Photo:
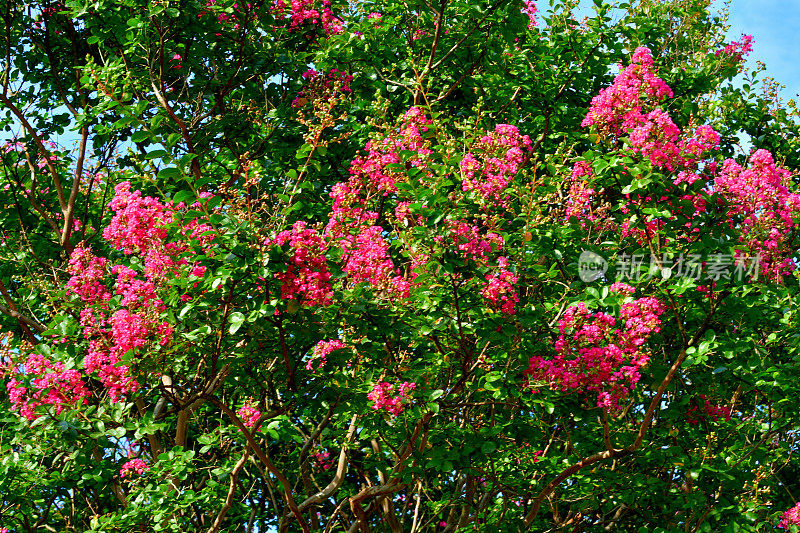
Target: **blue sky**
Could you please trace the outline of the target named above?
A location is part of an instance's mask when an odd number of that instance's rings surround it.
[[[767,67],[766,74],[787,87],[782,93],[782,97],[786,100],[793,98],[799,100],[796,95],[800,92],[800,0],[731,0],[729,22],[731,27],[728,33],[730,39],[736,40],[741,34],[749,34],[754,36],[754,47],[748,62],[749,67],[754,67],[756,59],[763,61]],[[721,5],[721,0],[715,0],[715,5]]]

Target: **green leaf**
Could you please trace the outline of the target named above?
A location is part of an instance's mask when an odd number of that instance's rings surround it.
[[[237,311],[230,314],[229,320],[230,322],[229,333],[233,334],[237,332],[246,320],[245,314]]]
[[[167,180],[181,178],[183,174],[180,169],[173,167],[168,167],[163,169],[158,172],[158,178],[163,180]]]

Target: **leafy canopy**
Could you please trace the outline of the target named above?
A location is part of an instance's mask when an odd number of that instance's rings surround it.
[[[642,0],[614,5],[597,0],[587,18],[575,2],[424,0],[372,4],[334,0],[3,1],[1,103],[7,142],[0,153],[0,350],[0,531],[610,531],[771,531],[800,525],[797,443],[800,410],[797,290],[799,132],[794,108],[773,98],[773,84],[744,69],[752,38],[725,41],[723,17],[702,0]]]

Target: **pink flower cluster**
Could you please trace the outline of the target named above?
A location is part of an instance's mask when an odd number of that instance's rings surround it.
[[[327,361],[327,355],[336,350],[346,349],[347,347],[341,340],[335,339],[333,340],[326,340],[320,341],[313,347],[313,356],[307,363],[305,368],[308,370],[313,370],[315,361],[320,361],[316,368],[323,368]]]
[[[594,175],[592,167],[586,161],[579,161],[574,164],[570,179],[570,187],[566,203],[565,220],[575,217],[579,220],[595,221],[597,218],[592,212],[592,201],[595,190],[587,185],[587,180],[591,179]]]
[[[508,269],[508,259],[502,256],[499,260],[499,268],[493,273],[486,275],[486,284],[481,291],[481,295],[490,302],[491,307],[498,308],[501,312],[510,315],[516,313],[515,306],[519,299],[518,295],[514,287],[518,280],[516,275]]]
[[[488,232],[482,235],[479,226],[472,224],[468,224],[463,221],[452,221],[448,220],[454,243],[465,259],[469,259],[480,264],[486,264],[492,254],[502,250],[504,242],[501,236],[493,232]]]
[[[505,242],[499,234],[492,232],[487,232],[483,235],[479,226],[461,221],[448,220],[447,223],[455,245],[465,260],[471,260],[481,266],[487,266],[491,257],[501,251]],[[486,283],[481,290],[481,295],[490,302],[491,307],[509,315],[515,313],[515,304],[520,300],[514,288],[518,277],[508,269],[509,263],[508,258],[501,256],[498,260],[498,265],[485,277]]]
[[[36,353],[30,353],[23,364],[23,368],[17,375],[23,379],[11,378],[8,382],[6,387],[13,410],[19,410],[21,415],[30,420],[37,419],[36,409],[43,405],[54,405],[56,415],[60,414],[66,406],[78,404],[83,398],[89,397],[90,393],[77,370],[65,370],[63,363],[53,362],[44,356]],[[30,388],[24,384],[30,379]]]
[[[484,201],[498,205],[505,205],[505,200],[500,194],[506,189],[513,178],[519,171],[524,160],[524,151],[531,151],[531,140],[527,135],[521,136],[517,127],[505,124],[497,124],[494,131],[482,136],[469,152],[465,154],[460,163],[460,167],[462,174],[462,189],[466,192],[475,190]]]
[[[415,383],[404,382],[399,385],[396,395],[392,396],[395,386],[387,382],[379,381],[367,396],[368,399],[373,402],[372,409],[377,410],[383,409],[393,416],[398,416],[403,410],[403,402],[411,397],[411,391],[417,387]]]
[[[634,153],[641,152],[642,156],[647,157],[653,165],[659,168],[665,168],[670,171],[675,170],[675,166],[680,156],[680,149],[678,145],[680,131],[666,112],[656,109],[642,118],[641,122],[630,131],[629,138],[630,145]]]
[[[115,212],[103,235],[108,241],[127,255],[135,254],[143,259],[144,274],[121,264],[112,265],[107,259],[95,256],[83,243],[75,246],[67,268],[71,276],[67,283],[67,294],[77,295],[83,307],[80,312],[80,321],[87,344],[81,371],[88,376],[96,372],[113,402],[138,390],[139,384],[130,373],[130,366],[121,363],[125,355],[132,350],[143,350],[155,342],[164,345],[172,338],[172,329],[169,323],[159,318],[166,308],[157,291],[169,275],[180,276],[188,272],[197,278],[205,275],[205,267],[191,263],[184,257],[193,253],[189,244],[195,243],[208,254],[213,236],[208,234],[209,226],[194,219],[181,227],[179,242],[168,242],[166,225],[176,220],[176,210],[186,206],[171,207],[131,189],[128,181],[116,186],[116,194],[108,206]],[[32,376],[43,373],[44,367],[53,370],[31,381],[33,391],[21,390],[19,381],[14,381],[16,405],[25,417],[32,417],[35,406],[46,403],[72,403],[90,394],[81,381],[81,372],[76,370],[64,371],[60,364],[41,362],[37,365],[25,363],[25,373]],[[110,302],[115,294],[120,297],[118,308],[112,310]]]
[[[714,421],[724,418],[728,422],[731,417],[731,412],[730,407],[722,405],[717,405],[713,404],[707,399],[705,395],[700,395],[700,398],[704,401],[703,413],[700,413],[700,408],[696,402],[692,400],[690,407],[687,412],[687,422],[693,425],[697,425],[700,419],[702,419],[706,415]]]
[[[237,411],[237,416],[241,419],[246,428],[253,428],[261,416],[261,412],[257,408],[249,399]]]
[[[431,122],[418,107],[413,107],[403,116],[399,132],[368,142],[365,147],[367,152],[366,157],[356,157],[351,163],[349,184],[354,188],[363,189],[368,194],[373,191],[379,192],[385,196],[396,191],[395,182],[406,177],[403,169],[391,168],[401,163],[400,152],[413,152],[405,164],[427,171],[427,156],[431,154],[430,143],[425,140],[423,136]]]
[[[161,242],[167,237],[167,231],[164,226],[173,221],[173,214],[165,204],[154,198],[148,197],[143,198],[140,191],[131,191],[131,182],[122,182],[115,187],[115,196],[107,206],[115,213],[109,224],[103,231],[103,236],[108,242],[128,255],[138,252],[145,254],[150,250],[157,247],[157,243]]]
[[[602,90],[592,101],[590,109],[582,123],[583,127],[595,125],[601,135],[628,135],[629,150],[633,153],[640,153],[657,168],[672,172],[695,168],[704,154],[719,147],[719,135],[710,126],[704,125],[696,129],[693,137],[683,138],[683,134],[666,112],[655,107],[662,100],[673,95],[672,91],[662,79],[657,76],[649,49],[640,46],[635,52],[631,63],[617,75],[612,86]]]
[[[349,180],[335,184],[330,194],[333,202],[330,218],[320,234],[299,222],[269,242],[283,246],[287,255],[286,270],[274,275],[281,284],[282,298],[308,301],[316,305],[330,305],[333,285],[324,260],[333,247],[338,247],[341,252],[339,263],[345,275],[338,283],[343,287],[367,284],[381,296],[393,300],[407,298],[416,279],[430,264],[430,249],[413,245],[403,251],[408,260],[405,273],[395,264],[391,248],[409,246],[405,239],[407,232],[419,228],[426,230],[425,206],[413,205],[398,184],[432,186],[437,176],[431,166],[432,136],[426,135],[432,122],[419,108],[413,107],[402,116],[397,129],[375,137],[367,143],[365,153],[352,160]],[[441,244],[450,241],[464,259],[477,264],[485,281],[481,293],[490,306],[508,314],[514,313],[519,298],[514,288],[517,279],[507,257],[499,257],[505,241],[493,228],[498,224],[495,215],[471,221],[445,217],[446,236],[438,235],[432,240]],[[474,143],[465,160],[475,160],[475,168],[466,168],[462,160],[463,188],[468,191],[478,190],[478,202],[496,201],[523,163],[525,150],[530,148],[530,138],[520,135],[516,126],[500,125]],[[372,205],[380,204],[388,223],[377,225],[382,218]],[[396,204],[394,208],[382,205],[388,201]],[[309,362],[312,369],[317,362]]]
[[[664,98],[673,96],[672,91],[663,80],[654,73],[654,63],[650,50],[645,47],[639,47],[634,52],[631,64],[621,70],[610,87],[601,90],[599,94],[593,98],[590,109],[582,123],[584,127],[595,125],[602,132],[618,135],[641,124],[643,120],[642,110],[643,106],[657,103]]]
[[[714,180],[713,189],[721,194],[729,203],[729,210],[732,228],[735,216],[741,218],[741,233],[740,242],[744,243],[751,251],[761,255],[760,268],[773,277],[793,271],[795,267],[792,258],[794,252],[791,238],[796,226],[795,218],[800,212],[800,195],[790,192],[788,188],[792,181],[791,172],[776,165],[772,156],[768,151],[761,149],[755,151],[750,158],[750,167],[745,169],[732,159],[725,160],[721,170]]]
[[[306,87],[298,93],[297,97],[293,101],[291,105],[295,108],[302,107],[307,101],[322,98],[326,98],[335,91],[351,92],[350,82],[353,80],[353,76],[337,69],[331,69],[326,75],[313,69],[309,69],[301,75],[306,81]]]
[[[120,470],[120,474],[123,479],[127,477],[131,478],[135,476],[140,476],[149,470],[149,466],[141,459],[133,459],[124,463]]]
[[[274,0],[271,11],[278,16],[282,16],[286,13],[290,19],[289,31],[303,31],[303,27],[307,25],[321,25],[325,34],[329,35],[334,34],[340,34],[343,30],[342,21],[333,14],[330,0],[321,0],[319,6],[315,0],[289,0],[288,13],[286,0]]]
[[[409,283],[395,266],[389,255],[389,245],[382,235],[383,229],[378,226],[360,227],[360,232],[348,235],[339,241],[343,254],[344,263],[342,269],[354,283],[364,282],[390,295],[407,299],[411,287]]]
[[[380,195],[387,195],[396,191],[395,182],[406,175],[396,170],[390,170],[389,166],[401,162],[399,152],[404,151],[414,152],[406,163],[426,171],[426,157],[430,152],[429,143],[422,137],[430,121],[419,108],[413,107],[403,116],[399,132],[395,135],[372,141],[367,144],[367,154],[365,158],[357,157],[351,164],[350,179],[334,186],[330,194],[334,201],[330,218],[324,232],[326,238],[338,244],[342,251],[343,271],[348,274],[348,280],[353,283],[366,282],[390,296],[407,298],[411,285],[394,265],[389,253],[389,244],[383,236],[384,228],[375,225],[379,213],[366,209],[367,199]]]
[[[72,275],[67,284],[67,295],[74,294],[78,295],[82,301],[92,303],[107,302],[112,296],[108,288],[103,282],[106,276],[109,262],[107,259],[94,256],[88,248],[78,244],[71,254],[69,262],[69,271]]]
[[[37,168],[44,169],[47,165],[48,161],[52,163],[57,163],[59,159],[57,155],[54,152],[58,150],[58,146],[54,142],[47,140],[43,140],[43,144],[49,152],[47,153],[40,151],[36,162]],[[3,146],[3,152],[8,153],[15,151],[27,151],[26,145],[22,142],[14,140],[8,140]],[[45,8],[46,11],[49,8]]]
[[[88,343],[88,349],[83,362],[84,371],[88,374],[96,372],[107,389],[112,400],[117,401],[124,395],[135,391],[139,384],[128,375],[129,366],[117,364],[128,351],[146,346],[153,337],[159,337],[162,344],[166,343],[171,335],[171,327],[165,322],[158,323],[156,316],[166,308],[157,296],[152,281],[139,279],[136,272],[124,266],[116,265],[109,270],[107,260],[93,256],[82,244],[74,249],[68,269],[72,275],[67,285],[68,291],[79,295],[83,303],[89,305],[80,312],[80,322]],[[116,274],[115,292],[122,297],[121,303],[123,307],[110,314],[108,303],[111,297],[110,291],[102,281],[111,274]]]
[[[172,326],[159,318],[166,308],[156,289],[165,282],[168,276],[180,276],[188,272],[195,277],[205,276],[205,267],[188,261],[186,256],[193,254],[190,243],[196,243],[205,253],[209,253],[213,235],[209,235],[210,226],[197,220],[191,220],[181,226],[179,241],[169,241],[166,226],[176,220],[176,213],[185,206],[170,207],[154,198],[143,197],[139,191],[131,191],[130,183],[124,182],[116,186],[116,195],[108,205],[115,213],[102,235],[113,245],[128,255],[136,254],[143,259],[144,275],[124,265],[111,265],[107,259],[94,256],[85,245],[77,245],[70,258],[69,269],[71,276],[67,284],[68,293],[76,294],[86,306],[80,312],[80,323],[89,346],[82,362],[85,374],[97,373],[113,402],[138,390],[139,384],[130,374],[130,366],[120,364],[125,354],[132,350],[144,350],[155,341],[164,346],[172,338]],[[112,280],[115,294],[121,297],[120,308],[113,310],[108,305],[113,295],[109,285]]]
[[[336,459],[332,457],[330,451],[324,451],[322,452],[315,452],[311,454],[315,461],[319,470],[324,471],[331,469],[336,463]]]
[[[233,8],[234,15],[232,16],[224,11],[220,11],[217,15],[217,19],[220,24],[225,24],[229,25],[233,23],[232,27],[235,30],[240,28],[240,23],[246,17],[253,14],[253,6],[249,2],[240,8],[239,3],[235,2],[231,5],[227,5]],[[224,9],[226,7],[222,1],[214,0],[206,0],[205,7],[210,8],[217,6]],[[205,15],[206,11],[204,10],[197,16],[201,18]]]
[[[525,442],[518,448],[514,451],[515,459],[516,464],[520,464],[524,461],[526,462],[535,463],[539,461],[541,456],[544,454],[544,450],[534,450],[530,443]]]
[[[788,529],[792,526],[800,526],[800,502],[796,502],[795,506],[786,511],[781,515],[781,519],[778,525],[779,528]]]
[[[530,357],[527,373],[533,379],[550,383],[551,387],[567,390],[594,392],[597,396],[597,405],[608,411],[618,410],[620,401],[624,400],[640,379],[639,369],[649,362],[649,355],[643,346],[651,334],[659,331],[661,322],[659,316],[664,312],[656,298],[646,297],[628,301],[621,306],[619,321],[614,316],[600,311],[590,312],[582,302],[567,309],[559,323],[559,337],[555,344],[556,355],[550,359],[539,356]],[[616,286],[623,293],[628,293],[625,286]]]
[[[749,54],[752,50],[753,35],[742,35],[740,41],[733,41],[723,48],[715,52],[716,56],[724,55],[733,56],[738,62],[745,56]]]
[[[331,304],[332,293],[325,255],[327,244],[315,229],[309,229],[304,221],[298,221],[293,224],[292,229],[280,232],[272,242],[280,246],[289,244],[288,259],[285,272],[277,272],[274,277],[281,282],[281,290],[282,298],[298,300],[310,306],[322,305],[326,306]]]
[[[539,25],[535,18],[535,14],[539,11],[534,1],[530,0],[523,0],[524,7],[521,9],[522,13],[527,15],[529,19],[528,28],[529,30]]]

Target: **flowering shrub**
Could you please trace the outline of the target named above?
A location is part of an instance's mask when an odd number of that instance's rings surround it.
[[[358,2],[303,0],[105,3],[97,9],[33,0],[4,6],[2,125],[13,134],[0,151],[0,523],[17,531],[446,531],[765,531],[794,528],[798,414],[798,258],[797,112],[744,61],[754,44],[748,36],[732,42],[715,7],[704,1],[638,1],[620,10],[598,1],[593,13],[566,2]]]

